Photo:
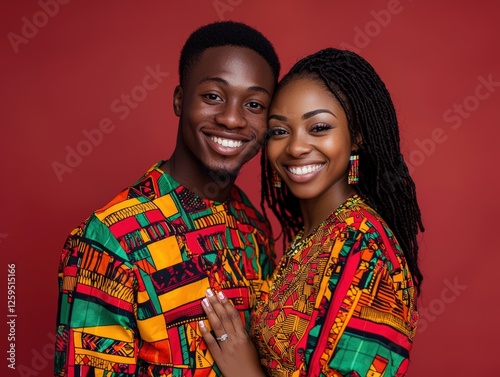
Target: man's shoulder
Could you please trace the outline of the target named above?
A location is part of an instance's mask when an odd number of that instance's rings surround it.
[[[149,169],[137,180],[125,188],[103,206],[94,211],[94,214],[98,217],[102,217],[114,212],[119,211],[131,206],[152,202],[159,197],[165,194],[165,175],[167,174],[158,169],[161,162],[155,164]]]
[[[146,211],[151,208],[153,201],[166,193],[171,189],[169,180],[165,173],[160,170],[161,161],[147,170],[143,175],[129,186],[126,187],[105,204],[93,211],[90,215],[79,227],[85,227],[96,221],[101,222],[105,225],[113,218],[123,218],[133,216]]]
[[[238,186],[234,184],[231,194],[231,200],[235,205],[239,209],[246,211],[244,212],[249,212],[254,213],[258,216],[262,217],[262,214],[258,211],[244,191]]]
[[[270,226],[268,221],[263,215],[253,204],[249,198],[242,189],[235,185],[231,193],[231,198],[234,204],[234,206],[240,216],[239,220],[243,222],[248,222],[252,225],[260,229],[266,233],[270,233]]]
[[[158,169],[159,163],[157,163],[131,185],[125,188],[110,200],[103,206],[94,211],[78,226],[70,233],[70,237],[80,237],[88,240],[101,241],[105,239],[110,239],[117,238],[127,232],[136,228],[136,223],[139,223],[139,217],[144,215],[148,211],[155,208],[153,201],[169,188],[161,180],[168,180],[168,178],[164,177],[165,173]]]

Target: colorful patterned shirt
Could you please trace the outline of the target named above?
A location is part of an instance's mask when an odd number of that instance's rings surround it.
[[[417,314],[414,303],[414,286],[403,254],[393,234],[376,212],[355,195],[346,202],[321,225],[313,236],[290,246],[275,272],[269,294],[262,294],[263,302],[259,304],[252,319],[252,335],[256,342],[262,363],[266,368],[269,376],[374,376],[404,376],[408,366],[409,354],[416,329]]]
[[[63,249],[59,274],[60,288],[55,363],[55,376],[85,376],[123,377],[128,376],[218,376],[220,373],[207,349],[198,327],[198,320],[206,318],[200,303],[208,287],[216,291],[222,290],[233,302],[249,327],[250,313],[261,294],[261,286],[273,270],[273,243],[268,225],[239,188],[233,187],[229,199],[222,203],[202,198],[181,185],[159,168],[162,162],[154,166],[136,183],[123,191],[105,207],[95,212],[82,224],[71,232]]]

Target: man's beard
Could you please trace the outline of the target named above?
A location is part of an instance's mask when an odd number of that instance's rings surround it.
[[[234,182],[238,175],[241,169],[241,167],[231,170],[224,166],[209,167],[202,163],[200,173],[208,177],[217,182],[221,181],[222,182]]]
[[[226,189],[233,184],[241,168],[230,170],[223,166],[219,168],[209,167],[203,164],[202,164],[200,169],[200,173],[209,178],[210,182],[207,183],[203,189],[203,195],[209,199],[215,200],[221,191]]]

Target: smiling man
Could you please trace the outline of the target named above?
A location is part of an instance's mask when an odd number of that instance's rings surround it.
[[[174,178],[202,196],[209,196],[220,201],[226,200],[232,188],[232,184],[243,164],[255,156],[262,144],[266,133],[267,114],[275,81],[275,76],[268,62],[257,52],[247,47],[227,45],[214,47],[205,50],[200,61],[189,68],[186,73],[181,66],[180,80],[181,84],[174,91],[174,111],[180,119],[176,148],[170,159],[163,164],[162,168],[171,174]],[[213,189],[213,182],[219,183],[218,189]]]
[[[59,302],[55,365],[55,376],[216,376],[221,375],[201,336],[197,321],[206,317],[199,303],[208,288],[222,292],[232,300],[248,328],[250,312],[259,298],[264,279],[272,272],[274,252],[269,224],[234,183],[241,166],[257,154],[265,137],[268,108],[279,73],[279,60],[270,42],[259,32],[243,23],[219,22],[202,27],[191,34],[182,50],[179,65],[180,84],[175,88],[173,101],[174,111],[179,118],[176,147],[170,158],[154,165],[135,183],[123,191],[103,208],[96,211],[70,234],[63,249],[59,273]]]

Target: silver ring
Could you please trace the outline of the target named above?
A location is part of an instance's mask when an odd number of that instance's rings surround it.
[[[229,334],[222,334],[221,336],[216,338],[218,340],[222,342],[227,340],[229,336],[227,335]]]

